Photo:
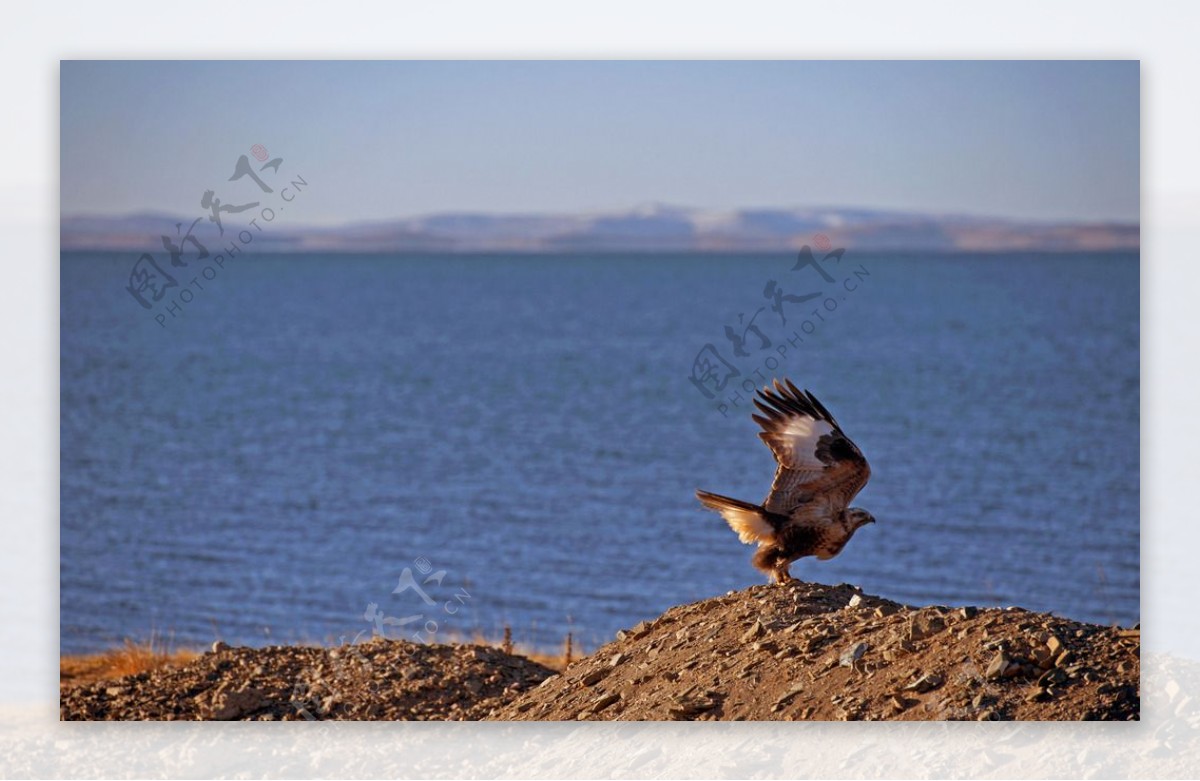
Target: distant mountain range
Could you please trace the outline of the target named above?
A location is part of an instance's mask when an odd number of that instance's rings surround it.
[[[1034,222],[970,216],[861,209],[823,208],[772,208],[711,211],[651,204],[625,211],[568,215],[451,213],[322,227],[289,224],[280,216],[254,235],[255,249],[281,251],[392,252],[644,252],[791,251],[813,242],[822,233],[834,246],[865,250],[945,251],[1062,251],[1139,249],[1140,231],[1138,223],[1106,222]],[[194,220],[156,212],[121,216],[65,216],[60,227],[61,249],[163,251],[163,235],[174,238]],[[205,219],[196,226],[195,235],[203,243],[220,243],[214,226]],[[245,214],[225,216],[226,233],[246,226]]]

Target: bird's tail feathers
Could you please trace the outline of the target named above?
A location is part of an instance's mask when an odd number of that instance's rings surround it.
[[[705,507],[719,513],[743,543],[768,542],[774,539],[775,530],[767,517],[766,511],[760,506],[703,491],[697,491],[696,496]]]

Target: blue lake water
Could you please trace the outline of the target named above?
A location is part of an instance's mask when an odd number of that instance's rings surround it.
[[[61,649],[81,653],[154,633],[178,644],[316,642],[385,633],[445,640],[512,627],[516,640],[550,648],[572,634],[588,648],[672,606],[762,582],[733,533],[692,497],[697,487],[759,502],[775,466],[735,388],[757,370],[788,377],[817,394],[871,461],[874,478],[856,501],[877,517],[832,562],[800,561],[791,570],[802,579],[860,584],[866,591],[913,603],[1015,605],[1103,623],[1139,620],[1139,263],[1136,255],[882,255],[850,252],[830,269],[832,284],[783,255],[459,256],[246,255],[217,274],[163,328],[124,290],[135,254],[64,253],[61,273]],[[741,373],[712,401],[689,380],[695,356],[709,342]],[[822,298],[773,310],[763,290],[771,280],[791,297],[822,290]],[[740,358],[724,334],[726,324],[747,338]],[[769,346],[737,319],[753,320]],[[407,567],[414,588],[397,589]]]

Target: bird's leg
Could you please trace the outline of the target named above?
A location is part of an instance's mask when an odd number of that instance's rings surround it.
[[[768,576],[771,582],[777,584],[786,584],[794,581],[789,572],[789,562],[781,549],[773,544],[763,544],[757,551],[752,560],[754,566]]]
[[[777,571],[779,563],[778,553],[778,549],[769,544],[762,544],[758,549],[752,559],[753,566],[767,576],[770,582],[777,582]]]

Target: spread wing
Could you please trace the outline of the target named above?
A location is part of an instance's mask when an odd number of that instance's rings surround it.
[[[773,390],[764,387],[753,401],[764,416],[752,415],[764,430],[758,435],[770,448],[779,464],[771,490],[763,505],[770,512],[789,515],[799,506],[820,498],[843,510],[871,477],[869,465],[859,449],[842,431],[833,417],[810,392],[798,390],[788,379],[783,386],[776,379]]]

